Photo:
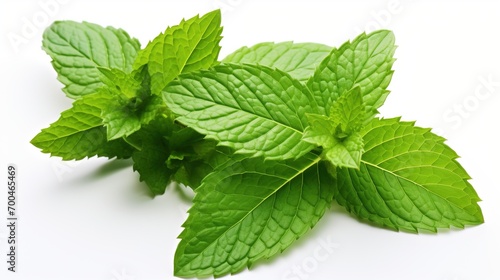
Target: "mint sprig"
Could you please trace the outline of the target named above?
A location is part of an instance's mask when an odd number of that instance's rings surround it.
[[[378,118],[378,110],[389,94],[388,86],[393,74],[395,39],[393,33],[384,29],[360,36],[336,49],[317,43],[269,42],[241,48],[218,62],[222,29],[219,10],[204,15],[193,17],[167,29],[141,49],[138,41],[119,29],[69,21],[56,22],[45,31],[43,43],[67,95],[75,100],[71,108],[63,112],[60,118],[33,138],[32,143],[46,153],[68,160],[97,156],[112,158],[132,158],[135,169],[154,195],[162,194],[172,181],[189,186],[195,191],[194,203],[181,235],[174,262],[174,275],[185,277],[221,276],[236,273],[262,259],[271,257],[287,248],[316,224],[334,200],[359,218],[388,228],[413,232],[479,224],[483,222],[478,196],[468,181],[470,177],[457,161],[458,155],[431,131],[396,118]]]

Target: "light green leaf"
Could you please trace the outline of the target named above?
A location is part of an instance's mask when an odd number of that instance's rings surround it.
[[[320,110],[320,114],[328,115],[332,104],[340,95],[357,85],[360,86],[366,108],[366,119],[368,120],[378,113],[377,109],[383,104],[389,92],[387,88],[392,77],[393,71],[391,68],[395,60],[393,57],[395,50],[395,40],[392,31],[380,30],[367,34],[362,34],[356,38],[353,42],[347,42],[339,48],[334,48],[330,54],[323,60],[307,84],[314,95]]]
[[[345,167],[358,169],[360,164],[361,157],[363,152],[363,140],[359,133],[353,133],[341,141],[336,140],[331,147],[325,148],[323,152],[324,158],[330,161],[334,166],[341,167]]]
[[[310,125],[304,132],[303,141],[319,146],[323,147],[323,151],[321,155],[323,159],[328,161],[335,166],[353,168],[359,168],[361,157],[363,150],[363,139],[357,131],[349,134],[345,134],[339,131],[340,125],[334,122],[333,119],[325,116],[313,114],[308,114],[308,117]]]
[[[360,90],[357,86],[350,91],[343,94],[333,105],[329,117],[315,114],[307,114],[310,126],[304,131],[303,140],[310,143],[323,147],[322,157],[327,160],[335,166],[342,167],[359,168],[361,157],[363,150],[363,141],[362,137],[359,133],[364,119],[364,108]]]
[[[104,28],[98,25],[86,22],[80,23],[69,21],[56,21],[50,27],[46,29],[43,35],[43,48],[51,57],[53,66],[57,72],[59,81],[66,86],[62,89],[70,98],[77,98],[84,95],[93,93],[99,88],[103,86],[97,67],[115,68],[126,72],[130,72],[134,61],[140,48],[140,44],[137,39],[132,38],[123,30],[110,27]]]
[[[159,94],[166,85],[180,74],[207,68],[216,63],[220,48],[219,43],[221,39],[222,27],[220,26],[221,20],[220,10],[215,10],[200,17],[196,16],[188,20],[183,20],[179,25],[168,28],[147,45],[145,49],[141,50],[134,65],[135,69],[147,64],[151,79],[151,89],[154,94]]]
[[[128,74],[118,69],[113,69],[98,67],[98,69],[103,76],[102,80],[106,85],[112,89],[118,94],[123,95],[123,99],[131,99],[137,97],[137,93],[141,88],[141,80],[135,79],[134,74]]]
[[[338,125],[340,129],[342,134],[348,135],[361,129],[365,118],[365,110],[363,102],[363,97],[359,87],[355,86],[350,90],[340,96],[332,106],[332,109],[330,109],[330,116],[333,121]],[[336,136],[341,137],[340,134]]]
[[[316,224],[330,205],[333,191],[326,171],[316,155],[310,153],[299,159],[281,162],[265,161],[261,158],[246,158],[229,162],[205,178],[202,185],[198,188],[190,214],[184,225],[185,229],[180,235],[181,240],[176,252],[174,262],[174,274],[183,277],[200,277],[212,275],[216,277],[239,271],[261,259],[269,258],[284,250]]]
[[[337,180],[335,195],[336,200],[348,210],[363,219],[398,230],[402,229],[412,231],[423,229],[432,231],[453,226],[462,228],[466,225],[475,225],[483,222],[483,216],[477,203],[480,199],[468,181],[470,177],[457,161],[457,154],[444,143],[444,139],[432,133],[427,129],[419,128],[408,122],[401,122],[397,119],[373,119],[363,130],[365,149],[359,170],[341,168],[337,169]]]
[[[237,153],[243,153],[252,156],[263,156],[269,159],[276,159],[297,158],[305,154],[313,148],[311,144],[301,141],[302,135],[307,124],[306,113],[316,112],[316,105],[311,94],[305,86],[282,71],[262,66],[225,64],[217,66],[210,70],[184,75],[171,83],[165,88],[163,95],[168,107],[179,116],[177,120],[225,146],[235,149]]]
[[[101,109],[107,105],[110,100],[105,96],[91,94],[83,97],[77,100],[73,103],[73,107],[61,113],[61,117],[47,128],[42,130],[39,134],[32,139],[31,143],[35,146],[42,149],[42,152],[49,153],[53,156],[58,156],[65,160],[78,160],[86,157],[101,156],[110,157],[127,158],[132,155],[133,148],[121,139],[108,142],[106,136],[106,130],[103,126],[101,115]]]
[[[167,110],[165,105],[160,96],[150,96],[145,98],[144,100],[134,99],[129,102],[124,102],[108,91],[108,89],[102,89],[102,94],[114,96],[114,100],[110,101],[107,107],[102,110],[102,116],[104,124],[107,129],[107,139],[110,140],[126,137],[139,130],[143,124],[144,126]]]
[[[236,64],[240,63],[257,64],[279,69],[290,74],[294,78],[302,82],[306,82],[313,74],[316,68],[325,57],[331,52],[332,48],[325,45],[314,43],[303,43],[283,42],[279,43],[267,42],[263,42],[250,47],[243,47],[230,54],[221,61],[224,63],[231,63]]]
[[[98,68],[103,76],[103,80],[107,86],[100,89],[99,92],[103,95],[111,97],[108,103],[102,110],[101,116],[107,131],[107,135],[108,141],[122,137],[126,137],[139,130],[141,126],[147,124],[158,116],[168,115],[168,110],[160,97],[150,93],[150,81],[147,66],[128,74],[116,69]]]

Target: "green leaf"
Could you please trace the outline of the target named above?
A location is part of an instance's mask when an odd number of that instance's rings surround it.
[[[183,20],[179,25],[168,28],[147,45],[145,49],[141,50],[134,65],[136,69],[147,64],[151,79],[151,89],[154,94],[159,94],[166,85],[180,74],[207,68],[216,63],[220,48],[219,43],[221,39],[222,27],[220,26],[221,20],[220,10],[215,10],[201,17],[196,16],[188,20]]]
[[[93,93],[99,88],[103,86],[97,67],[103,67],[120,69],[126,72],[130,72],[134,61],[140,48],[140,44],[137,39],[132,38],[123,30],[110,27],[105,28],[98,25],[86,22],[80,23],[69,21],[56,21],[50,27],[46,29],[43,35],[43,48],[50,56],[53,60],[52,65],[57,72],[59,81],[66,86],[62,89],[70,98],[77,98],[84,95]]]
[[[159,96],[151,96],[139,103],[136,102],[124,103],[116,99],[109,103],[107,107],[102,112],[102,117],[107,130],[107,136],[108,140],[113,140],[122,137],[126,137],[139,130],[141,126],[147,124],[154,119],[164,111],[166,110],[165,105]]]
[[[310,125],[304,132],[303,141],[319,146],[323,146],[322,158],[331,162],[334,166],[354,168],[359,168],[361,157],[363,150],[363,140],[359,133],[355,132],[350,134],[344,134],[337,128],[341,127],[333,121],[333,119],[325,116],[313,114],[309,114],[308,117]]]
[[[146,126],[145,126],[130,138],[136,145],[140,146],[140,149],[134,152],[132,157],[134,161],[133,169],[140,174],[140,180],[145,182],[154,195],[160,195],[164,193],[167,186],[170,183],[172,175],[177,171],[168,167],[166,162],[171,153],[168,141],[164,135],[170,134],[173,126],[173,120],[169,118],[159,118]]]
[[[263,156],[269,159],[276,159],[297,158],[305,154],[313,148],[311,144],[301,141],[302,135],[307,124],[306,113],[312,113],[316,111],[316,105],[312,96],[305,86],[282,71],[262,66],[225,64],[213,67],[211,70],[182,75],[165,88],[163,95],[168,107],[179,116],[177,120],[225,146],[235,149],[237,153],[243,153],[252,156]]]
[[[325,57],[331,52],[332,48],[325,45],[314,43],[304,43],[282,42],[280,43],[266,42],[257,44],[251,47],[243,47],[230,54],[221,61],[224,63],[231,63],[236,64],[240,63],[257,64],[279,69],[290,74],[294,78],[302,82],[306,82],[313,74],[316,68]]]
[[[141,88],[141,81],[135,78],[133,74],[128,74],[118,69],[113,69],[98,67],[98,71],[99,70],[103,76],[102,81],[109,87],[114,90],[118,94],[122,94],[124,99],[131,99],[137,97],[137,93]],[[144,76],[140,77],[143,78]]]
[[[120,139],[108,142],[106,136],[106,130],[103,126],[101,115],[101,109],[107,105],[109,100],[106,96],[91,94],[83,97],[77,100],[73,103],[73,107],[61,113],[61,117],[47,128],[43,130],[31,140],[32,144],[41,149],[45,153],[49,153],[53,156],[58,156],[65,160],[78,160],[87,157],[99,156],[123,158],[129,158],[132,154],[133,148],[122,140]]]
[[[261,158],[246,158],[230,161],[204,179],[203,183],[197,190],[193,206],[189,211],[190,215],[184,225],[185,229],[180,235],[181,240],[176,252],[174,262],[174,272],[176,276],[191,277],[199,277],[212,275],[216,277],[237,272],[261,259],[268,258],[284,250],[316,224],[331,204],[333,189],[323,165],[319,163],[320,157],[310,153],[297,160],[290,160],[282,162],[272,161],[265,161]]]
[[[108,141],[122,137],[126,137],[139,130],[142,125],[146,125],[158,116],[168,115],[168,110],[161,98],[155,95],[151,95],[149,75],[147,71],[147,66],[128,74],[116,69],[99,68],[103,76],[103,81],[109,86],[99,89],[102,95],[112,96],[107,105],[102,110],[102,116],[104,124],[107,129],[107,135]]]
[[[402,229],[412,231],[423,229],[432,231],[453,226],[462,228],[466,225],[475,225],[483,222],[483,216],[477,203],[480,199],[468,181],[470,177],[456,160],[458,156],[453,150],[443,143],[444,139],[432,133],[427,129],[420,128],[409,122],[401,122],[397,119],[374,119],[361,131],[364,137],[365,149],[359,170],[341,168],[337,169],[337,180],[335,195],[336,200],[348,210],[363,219],[398,230]]]
[[[179,167],[173,178],[176,181],[190,187],[194,190],[200,186],[203,179],[215,169],[223,164],[226,164],[231,158],[231,151],[227,151],[229,148],[216,147],[216,142],[211,140],[204,139],[191,144],[185,147],[176,149],[177,158],[171,157],[170,161],[176,160]]]
[[[206,140],[202,138],[205,137],[188,127],[182,127],[178,125],[177,129],[173,130],[167,138],[169,141],[169,147],[173,152],[167,160],[167,165],[171,168],[175,168],[177,171],[173,178],[178,182],[195,189],[201,184],[202,179],[215,169],[209,164],[214,158],[216,161],[219,156],[216,152],[216,142],[212,140]]]
[[[134,165],[134,170],[140,174],[140,180],[145,182],[154,195],[163,194],[168,184],[173,180],[195,189],[200,185],[203,178],[214,170],[214,168],[229,160],[229,152],[217,147],[215,142],[211,140],[205,140],[202,135],[189,128],[183,127],[173,121],[174,116],[158,117],[147,125],[141,127],[141,129],[125,139],[128,143],[132,143],[138,149],[133,153]]]
[[[383,104],[389,92],[386,88],[389,84],[393,73],[391,69],[394,61],[393,55],[395,51],[395,40],[392,31],[380,30],[371,33],[367,35],[363,33],[352,42],[347,42],[339,48],[334,48],[330,54],[323,60],[307,84],[314,95],[320,110],[320,114],[328,115],[332,104],[340,95],[358,85],[361,89],[363,96],[363,100],[366,107],[366,119],[369,120],[378,113],[377,109]]]
[[[364,107],[360,90],[357,86],[350,91],[342,95],[333,105],[329,117],[315,114],[307,114],[310,126],[304,131],[303,140],[310,143],[323,147],[322,157],[330,162],[335,166],[342,167],[359,168],[361,157],[363,150],[363,141],[362,136],[358,133],[362,126],[364,119]]]
[[[338,125],[340,129],[342,134],[348,135],[361,129],[365,118],[365,113],[363,101],[363,97],[361,92],[360,87],[356,86],[340,96],[337,100],[332,106],[332,108],[330,111],[330,116],[333,121]],[[336,135],[339,137],[341,135]]]

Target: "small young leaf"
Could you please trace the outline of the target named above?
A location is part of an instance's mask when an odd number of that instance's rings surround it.
[[[118,69],[113,69],[98,67],[98,69],[103,76],[102,81],[115,92],[123,95],[123,99],[131,99],[137,97],[137,93],[141,88],[141,81],[135,78],[133,74],[128,74]]]
[[[171,176],[177,171],[168,167],[166,162],[170,155],[171,151],[168,146],[168,142],[164,135],[168,135],[171,131],[174,124],[172,119],[166,118],[157,118],[155,121],[145,126],[138,132],[131,136],[132,141],[140,146],[140,150],[135,151],[132,157],[134,161],[133,169],[140,174],[140,180],[145,182],[154,195],[160,195],[164,193],[167,186],[171,180]]]
[[[117,68],[126,72],[130,72],[134,61],[140,48],[140,44],[137,39],[132,38],[123,30],[110,27],[105,28],[98,25],[86,22],[80,23],[69,21],[56,21],[50,27],[46,29],[43,35],[43,48],[53,59],[52,63],[54,68],[57,72],[59,81],[66,85],[63,89],[67,96],[73,98],[78,98],[84,95],[93,93],[99,88],[103,86],[97,67]]]
[[[364,108],[362,92],[361,93],[360,87],[356,86],[350,90],[340,96],[332,106],[330,110],[330,116],[333,121],[338,124],[341,131],[341,133],[349,135],[353,132],[359,131],[362,127],[363,123],[365,119],[365,108]]]
[[[173,178],[176,182],[181,183],[195,190],[200,186],[203,179],[215,169],[223,164],[227,163],[231,158],[231,151],[227,151],[229,148],[217,147],[215,141],[211,140],[203,139],[176,149],[178,161],[176,164],[179,166],[176,173]]]
[[[223,64],[215,67],[208,71],[204,71],[183,75],[168,85],[163,92],[164,99],[170,109],[176,114],[180,116],[177,120],[225,146],[235,149],[237,153],[243,153],[253,156],[263,156],[269,159],[276,159],[297,158],[307,153],[313,148],[311,144],[301,141],[304,129],[307,125],[306,113],[312,113],[316,111],[316,105],[311,94],[305,86],[282,71],[262,66]]]
[[[302,43],[284,42],[278,43],[266,42],[257,44],[251,47],[243,47],[237,50],[226,57],[221,61],[224,63],[243,64],[241,63],[257,64],[279,69],[289,74],[296,79],[302,82],[306,82],[313,74],[316,68],[325,57],[331,52],[332,48],[325,45],[314,43]]]
[[[435,231],[439,228],[446,228],[453,226],[462,228],[466,225],[475,225],[483,222],[483,216],[477,203],[480,199],[468,181],[470,177],[456,160],[457,154],[444,143],[444,139],[432,133],[427,129],[419,128],[408,122],[401,122],[397,119],[373,119],[362,131],[365,143],[365,149],[359,170],[341,168],[337,169],[337,182],[334,195],[337,201],[349,211],[361,218],[398,230],[403,229],[411,231],[422,229]]]
[[[141,129],[125,139],[130,143],[133,143],[137,150],[133,152],[134,170],[140,174],[140,180],[145,182],[154,195],[159,195],[164,193],[167,186],[172,180],[195,189],[200,185],[203,178],[214,170],[215,167],[229,160],[229,152],[217,147],[215,142],[211,140],[205,140],[202,135],[189,128],[183,127],[173,121],[174,116],[158,117],[147,125],[141,127]]]
[[[152,41],[140,52],[134,65],[135,70],[147,64],[151,79],[151,90],[153,94],[159,94],[166,85],[180,74],[207,68],[216,63],[220,48],[219,43],[221,39],[222,27],[220,26],[221,20],[220,10],[215,10],[201,17],[196,16],[188,20],[184,20],[178,25],[167,28],[166,31],[158,36]]]
[[[183,127],[179,124],[167,137],[169,144],[169,148],[173,151],[167,161],[167,165],[177,170],[173,178],[176,182],[181,183],[194,189],[200,186],[202,179],[215,169],[213,163],[217,164],[222,155],[217,151],[216,142],[212,140],[202,139],[205,137],[189,127]]]
[[[326,172],[317,155],[310,153],[297,160],[280,162],[272,161],[265,161],[261,158],[249,158],[230,161],[205,178],[202,185],[198,188],[190,214],[184,225],[185,229],[180,235],[181,240],[176,252],[174,262],[174,272],[176,276],[195,277],[213,275],[217,277],[230,273],[235,273],[263,258],[268,258],[284,250],[316,224],[330,205],[333,191]]]
[[[150,84],[149,75],[146,67],[127,74],[117,69],[98,68],[103,76],[103,81],[109,86],[100,89],[100,94],[112,97],[107,105],[102,110],[102,116],[104,124],[107,129],[107,135],[108,141],[122,137],[126,137],[139,130],[143,126],[168,111],[160,96],[150,94]]]
[[[116,99],[109,103],[107,107],[102,112],[102,116],[105,126],[107,129],[107,140],[113,140],[122,137],[126,137],[139,130],[141,126],[147,124],[163,111],[167,109],[166,108],[164,103],[159,96],[151,96],[146,99],[141,101],[140,105],[134,107],[136,103],[124,103]],[[110,94],[108,91],[103,94]]]
[[[308,114],[308,118],[310,126],[304,131],[303,140],[310,143],[323,147],[322,157],[329,161],[335,166],[342,167],[359,168],[363,147],[363,141],[362,137],[359,133],[364,119],[364,107],[360,88],[356,86],[350,91],[345,93],[334,103],[330,112],[330,117],[314,114]]]
[[[92,157],[96,155],[110,157],[127,158],[132,155],[133,148],[121,139],[108,142],[106,136],[106,130],[103,126],[101,115],[101,109],[108,104],[109,100],[106,96],[102,96],[97,94],[93,94],[84,96],[73,103],[73,107],[61,113],[61,117],[49,127],[44,129],[30,141],[36,147],[41,148],[43,153],[49,153],[53,156],[61,157],[65,160],[78,160],[87,157]]]
[[[322,114],[328,115],[333,102],[342,94],[357,85],[360,86],[366,108],[366,119],[369,120],[378,113],[377,109],[383,104],[386,98],[389,93],[386,89],[392,77],[393,71],[391,68],[395,60],[393,56],[395,49],[395,40],[392,32],[385,30],[380,30],[367,34],[362,34],[355,39],[352,43],[348,42],[344,44],[339,48],[334,48],[330,54],[323,60],[307,84],[314,95]]]

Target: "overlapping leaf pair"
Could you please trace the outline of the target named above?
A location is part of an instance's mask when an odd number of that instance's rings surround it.
[[[264,43],[239,49],[218,63],[219,43],[221,38],[220,13],[216,10],[201,17],[195,17],[169,28],[141,50],[138,42],[123,31],[87,23],[55,22],[44,34],[44,48],[51,57],[68,96],[76,99],[72,108],[62,113],[60,119],[37,135],[31,142],[43,151],[67,160],[96,156],[124,158],[133,157],[134,166],[154,194],[161,194],[171,180],[191,186],[196,194],[175,255],[175,274],[179,276],[217,276],[237,272],[263,258],[268,258],[282,251],[316,224],[334,200],[359,217],[396,230],[418,231],[483,223],[478,196],[468,181],[469,176],[456,160],[457,154],[445,144],[443,138],[398,118],[384,119],[376,117],[389,92],[387,88],[393,73],[394,35],[384,30],[362,35],[336,49],[313,43]]]

